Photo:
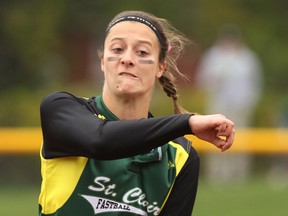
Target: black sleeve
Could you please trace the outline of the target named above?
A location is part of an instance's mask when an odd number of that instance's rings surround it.
[[[59,93],[50,94],[43,101],[40,108],[42,132],[43,134],[43,144],[42,155],[46,158],[50,158],[70,156],[81,156],[104,160],[117,159],[145,153],[153,148],[160,146],[175,138],[182,136],[191,132],[188,122],[190,114],[183,114],[173,115],[166,117],[131,120],[108,121],[100,119],[79,102],[79,99],[67,93]]]

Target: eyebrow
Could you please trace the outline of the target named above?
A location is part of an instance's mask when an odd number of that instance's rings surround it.
[[[137,39],[137,43],[147,44],[152,47],[152,43],[150,41],[142,39],[139,39],[138,41]],[[118,41],[125,41],[125,38],[123,37],[115,37],[111,39],[110,42],[116,41],[120,40]]]

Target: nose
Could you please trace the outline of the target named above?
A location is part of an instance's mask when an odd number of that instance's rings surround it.
[[[128,50],[124,53],[123,52],[123,56],[122,56],[120,61],[122,65],[134,65],[134,61],[132,56],[132,52]]]

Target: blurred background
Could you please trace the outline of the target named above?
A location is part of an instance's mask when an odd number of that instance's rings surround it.
[[[8,129],[40,128],[39,105],[43,97],[52,92],[62,90],[86,97],[100,94],[103,82],[103,76],[100,70],[97,50],[101,48],[107,24],[119,12],[125,10],[143,10],[164,18],[170,21],[172,25],[185,34],[193,43],[187,47],[184,54],[179,61],[179,68],[188,77],[189,81],[178,80],[180,98],[184,107],[199,113],[220,112],[235,120],[236,128],[282,130],[288,126],[288,44],[287,40],[288,36],[287,22],[288,0],[220,0],[216,1],[196,0],[169,1],[165,0],[151,1],[71,0],[46,1],[26,0],[0,0],[0,132]],[[216,215],[250,216],[287,215],[288,181],[288,165],[287,152],[280,150],[276,152],[242,151],[222,154],[199,150],[202,162],[199,190],[193,215],[198,216]],[[37,201],[41,183],[39,152],[35,151],[28,152],[15,149],[9,152],[0,151],[0,216],[25,215],[37,215],[38,211]],[[157,87],[151,109],[155,116],[172,114],[172,103]],[[225,83],[230,83],[230,95],[210,95],[211,92],[220,93]],[[29,137],[24,140],[12,134],[11,139],[16,146],[29,142]],[[2,148],[12,142],[1,140]],[[222,37],[226,36],[230,41],[225,45]],[[222,102],[222,108],[216,104],[225,98]],[[239,108],[236,114],[228,112]],[[205,77],[205,70],[212,73]],[[277,147],[271,139],[270,145]],[[236,34],[238,42],[234,44]],[[249,145],[256,141],[251,139]],[[225,48],[219,51],[222,44]],[[160,101],[164,106],[159,106]]]

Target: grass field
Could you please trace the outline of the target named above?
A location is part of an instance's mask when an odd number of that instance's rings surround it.
[[[268,182],[266,178],[260,176],[251,180],[244,184],[236,185],[231,184],[218,186],[214,185],[210,185],[200,182],[197,200],[194,210],[193,216],[272,216],[284,216],[288,215],[288,189],[287,184],[282,184],[282,182],[272,184]]]
[[[38,209],[37,202],[39,190],[39,188],[30,186],[25,186],[27,187],[16,185],[10,186],[1,185],[0,188],[0,215],[3,216],[34,216],[38,215]]]
[[[200,181],[197,200],[195,206],[193,216],[272,216],[286,216],[288,213],[288,187],[276,187],[269,184],[265,178],[257,177],[244,184],[238,185],[229,184],[231,185],[210,185],[202,181]],[[0,215],[3,216],[34,216],[38,215],[37,211],[38,211],[37,201],[39,189],[38,186],[10,186],[0,185]]]

